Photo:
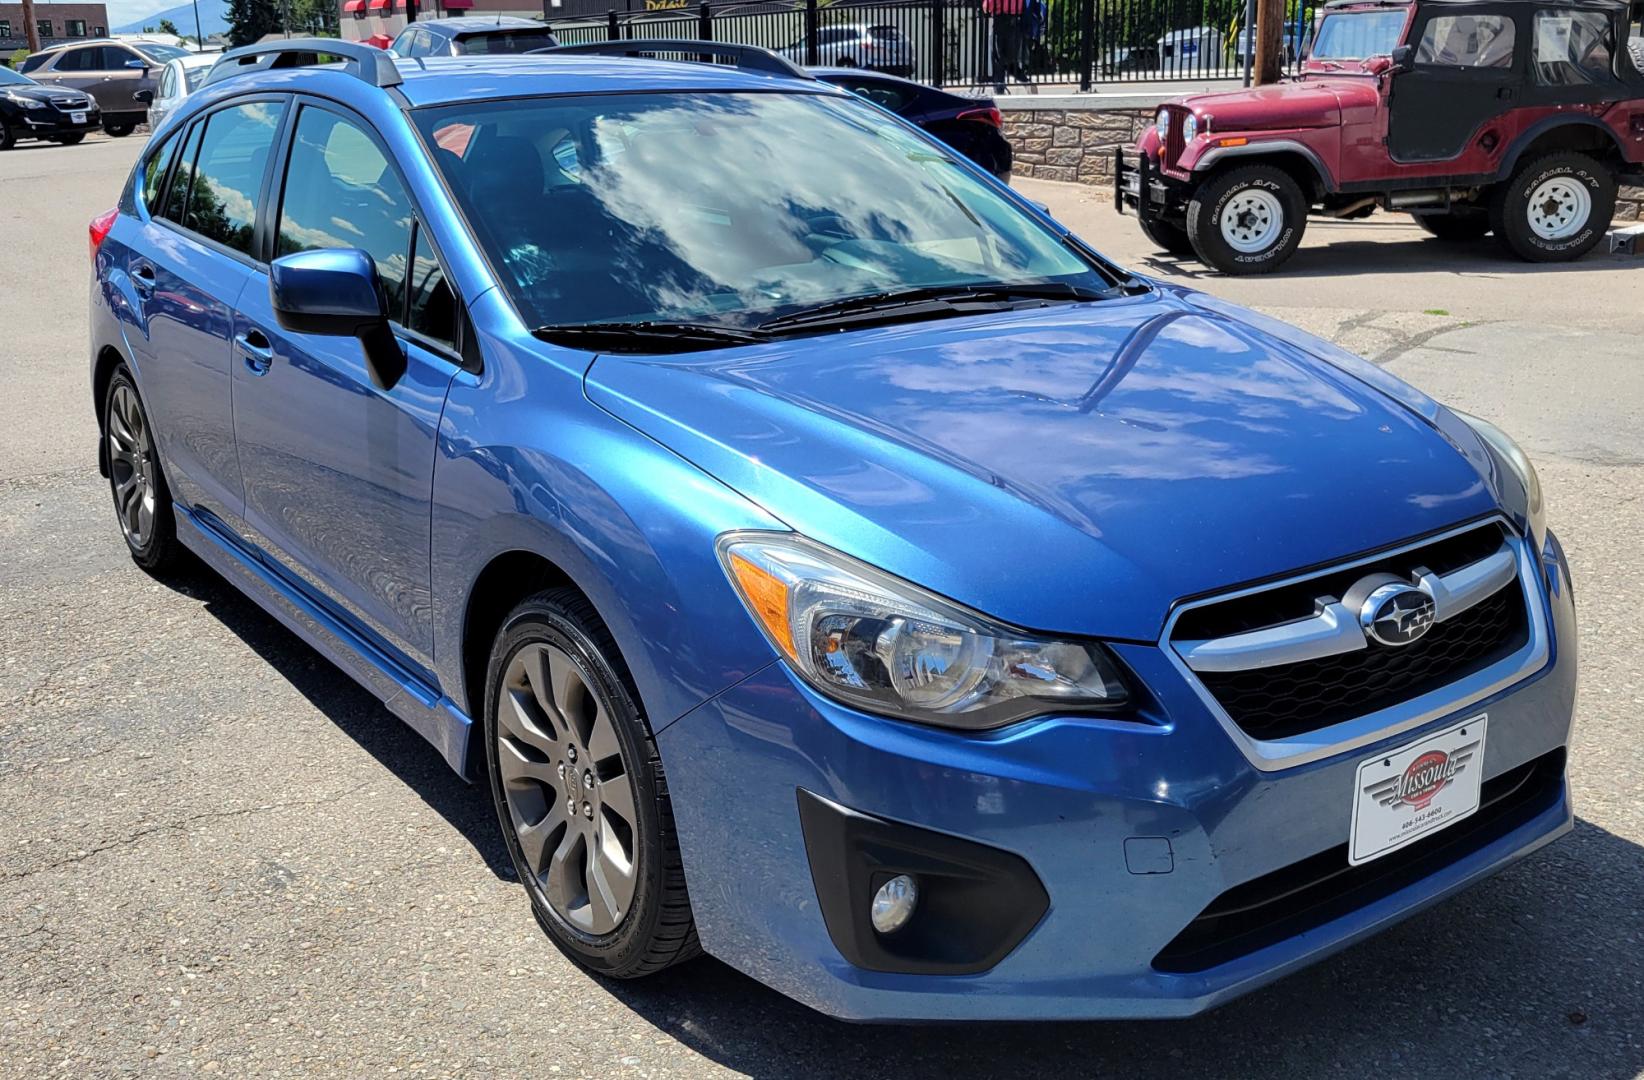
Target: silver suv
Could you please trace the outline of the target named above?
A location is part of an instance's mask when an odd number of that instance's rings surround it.
[[[160,69],[170,59],[192,55],[185,50],[160,43],[98,40],[50,47],[25,59],[19,70],[40,83],[82,91],[96,100],[103,114],[104,130],[115,137],[129,134],[147,118],[147,104],[135,96],[140,91],[148,90],[150,98],[157,86]]]
[[[894,26],[862,23],[825,26],[817,31],[817,54],[815,63],[820,66],[864,68],[906,77],[911,76],[913,67],[912,46],[906,37]],[[803,37],[792,44],[777,51],[787,59],[802,65],[807,63],[808,38]]]

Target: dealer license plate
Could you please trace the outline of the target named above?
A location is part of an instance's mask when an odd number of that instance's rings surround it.
[[[1351,865],[1366,863],[1468,817],[1479,808],[1487,716],[1483,714],[1399,750],[1360,763],[1356,773],[1349,857]]]

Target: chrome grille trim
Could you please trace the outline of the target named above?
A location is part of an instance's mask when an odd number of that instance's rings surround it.
[[[1285,665],[1365,649],[1369,643],[1353,610],[1335,596],[1320,596],[1315,616],[1207,640],[1177,641],[1173,645],[1189,668],[1199,672],[1235,672]],[[1410,583],[1434,601],[1434,621],[1442,622],[1472,608],[1510,583],[1516,575],[1516,557],[1505,540],[1495,553],[1443,576],[1418,567]]]
[[[1463,710],[1543,670],[1550,657],[1548,621],[1541,589],[1538,555],[1505,519],[1497,517],[1469,524],[1341,564],[1252,587],[1177,605],[1170,614],[1158,643],[1163,653],[1251,764],[1262,772],[1279,771],[1358,749]],[[1369,564],[1466,533],[1489,523],[1501,527],[1523,597],[1528,633],[1524,646],[1495,664],[1412,699],[1338,724],[1271,741],[1253,738],[1242,730],[1189,667],[1172,636],[1178,620],[1189,611]],[[1486,599],[1499,589],[1478,593],[1473,603]]]

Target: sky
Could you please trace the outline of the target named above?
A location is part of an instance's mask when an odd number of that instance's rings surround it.
[[[107,8],[110,26],[123,26],[143,18],[153,13],[162,11],[175,6],[181,0],[103,0]],[[50,0],[36,0],[37,6],[50,6]]]

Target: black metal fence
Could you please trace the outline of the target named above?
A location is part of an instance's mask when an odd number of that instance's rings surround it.
[[[1035,85],[1087,89],[1098,83],[1239,78],[1244,71],[1254,38],[1247,30],[1248,0],[1049,0],[1024,6],[1023,15],[994,17],[983,12],[980,0],[759,0],[753,3],[703,4],[659,10],[610,10],[604,18],[554,22],[553,29],[563,43],[642,38],[683,38],[756,45],[776,51],[803,65],[837,64],[890,70],[936,86],[978,87]],[[1292,0],[1283,33],[1286,64],[1295,64],[1313,21],[1315,0]]]

